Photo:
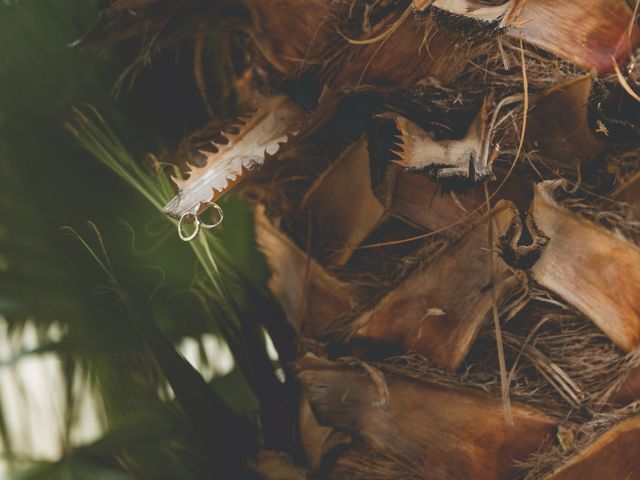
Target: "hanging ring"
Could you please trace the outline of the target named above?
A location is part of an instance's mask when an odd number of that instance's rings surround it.
[[[196,238],[200,232],[200,228],[211,229],[218,227],[222,222],[224,218],[224,214],[222,208],[215,202],[203,202],[198,206],[203,206],[205,211],[208,207],[213,206],[218,215],[218,219],[214,223],[210,224],[202,222],[197,212],[200,208],[195,208],[193,211],[184,213],[181,217],[178,224],[178,231],[180,239],[186,242],[190,241]],[[184,231],[184,224],[193,222],[186,222],[192,218],[195,225],[195,229],[191,234],[187,235]]]
[[[205,229],[212,229],[218,227],[222,223],[224,218],[224,214],[222,208],[215,202],[204,202],[200,205],[204,205],[205,209],[211,206],[215,209],[218,215],[218,219],[212,224],[208,224],[203,222],[199,220],[201,227]]]
[[[185,212],[181,217],[178,224],[178,231],[180,239],[186,242],[190,241],[196,238],[200,231],[201,223],[198,217],[195,213],[191,212]],[[193,232],[189,235],[185,235],[183,228],[185,222],[188,217],[192,217],[195,224],[195,228]]]

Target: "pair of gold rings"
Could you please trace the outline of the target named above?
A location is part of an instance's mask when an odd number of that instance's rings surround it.
[[[206,202],[195,207],[192,211],[184,213],[181,217],[178,224],[178,231],[180,239],[186,242],[193,240],[199,235],[201,229],[213,229],[217,227],[222,223],[224,216],[223,211],[217,203],[213,202]],[[207,210],[209,207],[213,207],[217,211],[218,218],[214,223],[210,224],[204,222],[200,219],[199,214]],[[195,223],[194,231],[190,234],[185,234],[184,229],[184,224],[190,224]]]

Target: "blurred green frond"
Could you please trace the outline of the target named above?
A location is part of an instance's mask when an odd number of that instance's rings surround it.
[[[184,69],[172,53],[157,56],[155,64],[141,72],[130,96],[124,93],[115,103],[110,90],[126,65],[116,57],[106,58],[67,48],[96,20],[97,0],[19,0],[0,4],[0,210],[0,404],[0,453],[17,473],[11,479],[187,480],[200,478],[207,460],[202,450],[202,436],[186,418],[202,416],[212,438],[221,445],[215,459],[233,444],[226,429],[245,430],[245,446],[255,450],[258,440],[272,441],[267,422],[282,388],[266,349],[261,303],[246,289],[260,290],[266,276],[265,263],[256,250],[250,210],[238,198],[224,202],[225,225],[187,245],[178,239],[175,223],[159,212],[174,190],[168,174],[180,173],[150,157],[149,168],[136,161],[150,151],[161,153],[174,148],[185,133],[200,126],[207,118],[193,79],[192,62]],[[231,374],[206,382],[178,352],[185,339],[194,339],[204,353],[202,338],[208,335],[225,339],[236,361]],[[51,410],[29,410],[30,380],[25,372],[45,362],[58,385],[41,403]],[[33,421],[61,452],[27,455],[29,437],[14,427],[25,413],[15,411],[15,404],[28,410],[22,428],[29,430]],[[100,437],[95,441],[79,436],[87,398],[95,410]],[[220,359],[211,353],[199,355],[201,363],[215,373]],[[99,106],[71,109],[84,101]],[[16,394],[7,401],[7,384]],[[212,97],[216,107],[224,103]]]
[[[94,460],[89,461],[74,459],[55,463],[45,462],[38,462],[28,469],[12,475],[9,480],[66,480],[73,479],[112,480],[134,480],[134,478],[125,472],[104,468],[97,467]]]

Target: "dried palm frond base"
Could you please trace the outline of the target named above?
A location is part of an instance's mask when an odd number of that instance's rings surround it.
[[[481,480],[506,479],[640,479],[640,172],[640,71],[638,2],[622,0],[496,0],[370,0],[228,0],[215,9],[233,28],[223,32],[246,49],[237,72],[240,99],[259,98],[256,113],[225,134],[226,143],[203,147],[207,162],[191,169],[166,211],[177,217],[200,209],[232,188],[254,207],[257,240],[272,272],[268,286],[297,333],[297,359],[284,369],[303,387],[291,403],[299,406],[295,447],[288,458],[271,451],[249,461],[265,478]],[[155,32],[166,40],[189,26],[206,2],[192,0],[170,15],[152,2],[128,2],[115,1],[88,39],[112,41],[120,14],[128,37],[136,26],[129,12],[139,11],[139,32],[155,29],[164,14],[173,28]]]

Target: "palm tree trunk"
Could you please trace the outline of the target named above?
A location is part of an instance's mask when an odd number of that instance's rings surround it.
[[[114,1],[84,43],[109,43],[148,29],[157,32],[151,51],[190,31],[206,32],[213,14],[229,45],[244,45],[244,58],[231,48],[226,51],[236,64],[236,89],[241,110],[251,112],[222,133],[226,140],[204,150],[199,165],[188,166],[166,214],[193,222],[218,198],[232,189],[254,204],[257,238],[271,268],[270,289],[296,333],[296,348],[283,347],[303,390],[289,389],[287,404],[300,415],[288,449],[299,465],[256,463],[266,478],[290,478],[549,479],[640,478],[637,372],[640,341],[640,239],[637,196],[633,196],[640,156],[640,30],[637,24],[637,3],[617,0],[396,1],[262,0],[230,1],[214,6],[201,0],[189,0],[169,13],[159,2]]]

